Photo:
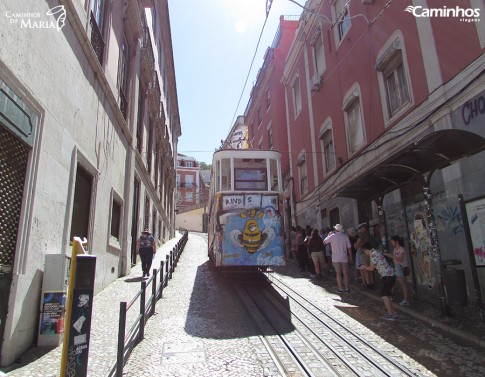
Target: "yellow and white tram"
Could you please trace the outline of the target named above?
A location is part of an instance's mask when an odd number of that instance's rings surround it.
[[[261,268],[272,266],[285,265],[284,219],[280,153],[276,151],[248,150],[236,150],[232,149],[216,151],[213,156],[210,195],[208,242],[209,259],[217,267],[256,266]]]

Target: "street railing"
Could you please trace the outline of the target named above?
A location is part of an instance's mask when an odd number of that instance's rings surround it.
[[[153,269],[152,275],[148,280],[141,282],[141,288],[129,303],[125,301],[120,302],[120,306],[117,354],[117,361],[110,371],[109,376],[121,377],[123,374],[123,368],[125,363],[131,352],[138,342],[144,339],[144,335],[145,325],[148,320],[155,312],[156,304],[159,299],[162,298],[163,290],[168,284],[169,280],[171,280],[181,254],[188,239],[188,230],[184,234],[167,256],[165,262],[161,260],[159,269]],[[134,308],[136,301],[139,301],[139,312],[127,333],[127,316],[129,309]],[[147,289],[151,284],[151,293],[147,298]]]

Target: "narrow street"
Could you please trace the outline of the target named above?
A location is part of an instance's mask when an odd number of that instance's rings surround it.
[[[157,306],[157,312],[148,322],[145,329],[145,339],[135,347],[124,368],[124,376],[277,376],[282,374],[264,343],[264,335],[234,292],[233,283],[215,273],[209,265],[206,250],[206,238],[205,234],[191,233],[189,239],[171,283]],[[312,282],[307,275],[301,274],[294,260],[290,260],[288,266],[280,268],[274,275],[275,287],[279,280],[327,314],[358,334],[375,348],[391,356],[414,371],[414,375],[432,376],[485,375],[483,349],[436,328],[403,311],[399,312],[400,319],[394,323],[377,319],[383,311],[383,304],[372,295],[366,294],[356,286],[346,295],[338,295],[333,277],[326,278],[321,282]],[[336,375],[327,370],[321,370],[313,375]],[[293,330],[291,326],[285,329],[285,336],[291,336]],[[359,375],[375,375],[370,371],[360,370]],[[361,359],[355,358],[356,369],[361,368]],[[254,283],[239,282],[234,284],[249,286]],[[307,375],[297,371],[292,375]]]

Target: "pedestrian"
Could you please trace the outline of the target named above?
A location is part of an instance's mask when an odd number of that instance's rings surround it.
[[[330,244],[332,252],[332,261],[336,274],[337,283],[339,294],[344,292],[349,293],[349,263],[352,263],[352,257],[351,244],[348,235],[344,233],[344,229],[341,224],[337,224],[334,226],[335,232],[330,232],[323,242],[326,244]],[[342,279],[342,274],[343,276],[343,282]]]
[[[396,280],[394,269],[389,264],[386,260],[385,255],[381,252],[372,247],[370,243],[366,241],[362,246],[363,253],[370,257],[370,266],[361,265],[361,270],[373,271],[376,268],[381,277],[381,297],[387,310],[387,314],[380,317],[381,319],[386,320],[393,321],[397,319],[397,313],[393,309],[391,301],[392,290]]]
[[[296,242],[297,232],[295,227],[293,226],[291,226],[290,231],[290,251],[289,258],[291,259],[296,258],[296,250],[297,246]]]
[[[314,265],[315,271],[315,277],[317,281],[323,279],[321,273],[322,269],[327,269],[327,265],[325,260],[325,256],[324,252],[325,246],[319,234],[317,229],[313,229],[311,237],[308,243],[308,249]]]
[[[305,243],[306,234],[306,230],[304,228],[300,228],[300,231],[297,237],[298,252],[297,253],[298,258],[299,266],[302,272],[305,272],[307,267],[307,260],[308,258],[307,253],[307,249]]]
[[[388,256],[394,260],[395,268],[395,274],[398,281],[402,289],[403,293],[403,299],[400,303],[400,305],[405,306],[410,306],[409,297],[409,291],[406,282],[406,276],[410,274],[409,273],[409,268],[407,264],[406,252],[404,246],[404,242],[402,238],[396,235],[391,238],[390,242],[393,248],[393,253],[389,253]],[[404,272],[407,271],[407,275]]]
[[[311,278],[315,277],[315,267],[311,258],[311,254],[309,248],[309,241],[310,241],[313,229],[308,225],[306,227],[306,236],[304,242],[304,243],[306,247],[306,262],[307,268],[310,273],[310,278]]]
[[[354,282],[358,282],[360,278],[360,269],[358,268],[360,264],[360,255],[357,255],[357,250],[355,247],[355,242],[357,241],[358,237],[357,230],[353,227],[351,227],[347,229],[347,235],[349,236],[350,244],[351,242],[353,260],[355,261],[355,271]]]
[[[367,267],[370,265],[370,260],[368,256],[362,251],[362,245],[367,242],[371,244],[372,248],[378,248],[379,244],[372,236],[369,231],[368,226],[366,222],[365,222],[358,225],[359,236],[356,241],[354,245],[355,249],[358,250],[360,249],[360,262],[359,266],[358,266],[361,272],[362,283],[365,288],[372,289],[374,288],[374,277],[373,273],[369,270],[360,268],[363,265]]]
[[[156,245],[154,237],[150,233],[149,229],[145,228],[141,235],[138,239],[136,245],[137,255],[139,253],[142,264],[143,277],[150,277],[150,270],[152,263],[153,258],[156,252]]]

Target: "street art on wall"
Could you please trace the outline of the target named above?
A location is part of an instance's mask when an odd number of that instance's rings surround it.
[[[471,239],[472,242],[473,254],[475,258],[475,262],[476,266],[485,266],[485,198],[472,201],[465,204]]]
[[[430,289],[434,287],[437,282],[436,274],[433,271],[433,260],[431,239],[429,233],[429,229],[425,209],[421,203],[417,206],[409,207],[407,210],[408,225],[410,234],[409,249],[410,254],[414,261],[414,265],[417,267],[416,276],[418,284],[426,286]]]

